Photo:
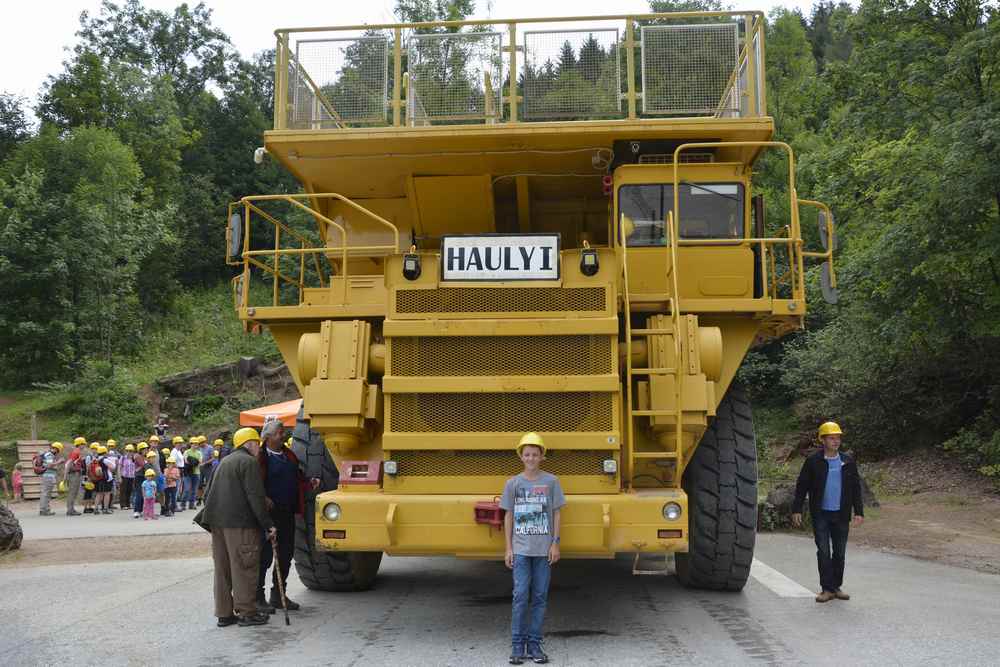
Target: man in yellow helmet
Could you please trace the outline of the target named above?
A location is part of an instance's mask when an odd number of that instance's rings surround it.
[[[238,623],[242,626],[262,625],[268,623],[269,615],[260,611],[255,601],[259,567],[259,556],[262,530],[270,541],[276,538],[276,530],[265,504],[265,489],[257,459],[261,444],[260,435],[253,428],[241,428],[233,435],[234,452],[220,463],[213,476],[204,505],[193,520],[211,532],[215,575],[215,609],[219,628]]]
[[[43,516],[50,516],[55,514],[50,508],[50,501],[58,482],[59,470],[64,463],[62,456],[63,444],[59,442],[52,442],[48,450],[37,455],[33,463],[35,471],[41,478],[41,492],[39,504],[39,514]]]
[[[852,457],[840,451],[842,431],[837,423],[830,421],[819,426],[818,439],[823,448],[805,459],[797,481],[795,495],[792,505],[792,520],[794,525],[800,526],[802,508],[807,494],[816,544],[821,590],[815,601],[823,603],[836,599],[849,600],[850,596],[842,590],[848,535],[852,517],[855,525],[862,525],[864,512],[859,472],[856,463]]]

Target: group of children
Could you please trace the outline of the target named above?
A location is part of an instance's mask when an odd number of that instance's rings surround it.
[[[166,438],[154,433],[146,441],[125,444],[121,451],[113,438],[104,443],[90,442],[82,437],[76,437],[67,456],[62,458],[63,444],[56,442],[33,463],[43,482],[39,508],[42,515],[54,514],[48,506],[55,475],[62,478],[58,488],[66,493],[66,514],[71,517],[86,514],[112,514],[115,502],[124,510],[133,510],[133,517],[157,518],[150,508],[160,503],[160,516],[171,516],[176,512],[195,508],[201,501],[204,490],[219,462],[230,450],[220,437],[210,444],[205,436],[173,437],[166,447]],[[82,501],[82,512],[76,510],[77,499]]]

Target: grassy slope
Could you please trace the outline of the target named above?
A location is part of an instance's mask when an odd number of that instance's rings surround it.
[[[144,339],[142,348],[134,358],[117,360],[116,374],[137,391],[142,387],[165,375],[231,361],[241,356],[271,356],[278,353],[269,335],[254,336],[245,334],[232,306],[232,300],[227,284],[217,288],[189,292],[179,297],[171,314],[154,325]],[[13,441],[30,437],[31,414],[37,414],[38,432],[41,438],[64,441],[72,438],[75,418],[67,391],[58,389],[39,389],[0,393],[0,461],[7,470],[14,460]]]

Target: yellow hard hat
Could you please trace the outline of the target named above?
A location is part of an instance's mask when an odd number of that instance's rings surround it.
[[[198,435],[200,436],[197,436],[199,444],[200,443],[205,443],[207,440],[206,436],[202,435]]]
[[[108,447],[102,445],[98,447],[97,452],[99,454],[107,454],[109,450],[108,451]]]
[[[534,432],[528,432],[521,437],[516,448],[518,455],[520,455],[523,447],[526,445],[533,445],[539,447],[544,456],[546,450],[544,441],[538,433]]]
[[[176,463],[176,459],[172,456],[168,456],[166,460],[166,463]]]
[[[249,427],[245,427],[236,431],[233,436],[233,442],[234,448],[238,448],[247,442],[252,441],[260,441],[260,436],[257,430]]]
[[[137,450],[141,451],[148,448],[150,446],[145,442],[140,442],[137,446]]]
[[[62,451],[64,447],[62,443],[60,442],[54,442],[52,443],[51,443],[50,447],[54,448],[61,452]]]
[[[160,440],[159,436],[155,434],[149,437],[149,441],[154,442],[159,442]]]
[[[95,484],[88,480],[84,482],[84,488],[89,491],[90,491],[94,490],[95,486]]]
[[[836,422],[828,421],[821,425],[818,430],[818,437],[821,441],[824,436],[833,435],[842,435],[843,433],[840,427]]]
[[[65,480],[61,480],[58,485],[58,491],[61,493],[65,493],[67,490],[67,488]]]
[[[109,448],[117,446],[117,441],[113,439],[108,439],[105,445]]]
[[[199,441],[197,436],[190,436],[188,440],[189,445],[190,444],[197,444]]]
[[[155,451],[151,451],[146,454],[146,458],[149,459],[154,459],[158,456],[157,455]]]
[[[179,436],[174,436],[172,439],[172,444],[180,444],[184,442],[184,441],[183,437]]]
[[[216,446],[220,447],[224,445],[224,441],[220,438],[216,438],[213,443],[214,446]]]
[[[126,444],[124,450],[128,452],[132,452],[136,451],[134,445],[130,443],[131,444]]]
[[[156,476],[156,474],[154,470],[150,469],[144,472],[144,476],[148,478],[151,478]]]
[[[85,445],[87,444],[85,437],[81,437],[77,436],[79,437],[74,438],[73,443],[74,446]]]
[[[89,446],[89,449],[93,450],[97,450],[100,445],[98,442],[91,442]]]
[[[163,448],[161,448],[160,452],[165,455],[167,455],[170,453],[170,449],[165,447]]]

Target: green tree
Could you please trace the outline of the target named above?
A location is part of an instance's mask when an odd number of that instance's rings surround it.
[[[10,154],[15,147],[30,136],[30,127],[25,112],[26,99],[3,91],[0,95],[0,164]]]

